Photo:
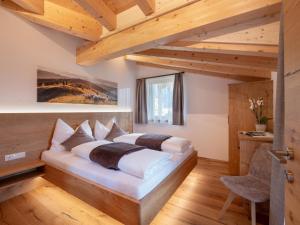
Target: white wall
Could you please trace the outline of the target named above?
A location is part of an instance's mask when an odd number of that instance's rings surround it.
[[[185,96],[185,104],[187,117],[185,126],[159,125],[153,125],[149,124],[145,125],[135,125],[133,129],[137,132],[148,132],[161,133],[185,137],[191,140],[195,148],[198,152],[198,155],[202,157],[228,161],[228,83],[236,82],[228,79],[219,78],[208,76],[186,73],[184,78]],[[167,74],[174,72],[169,70],[150,68],[152,67],[138,66],[138,77],[143,77]]]
[[[92,67],[83,67],[76,65],[76,47],[80,45],[82,41],[73,37],[29,22],[15,15],[0,7],[0,25],[1,29],[0,40],[0,112],[53,111],[116,111],[130,110],[133,104],[136,68],[135,63],[127,62],[122,58],[120,58],[105,62]],[[47,68],[49,71],[66,72],[88,78],[100,78],[111,81],[118,82],[119,92],[119,107],[108,107],[89,105],[56,104],[36,103],[36,96],[37,68]]]

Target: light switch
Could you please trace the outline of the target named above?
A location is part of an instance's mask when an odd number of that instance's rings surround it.
[[[27,157],[26,156],[26,152],[17,152],[19,153],[14,153],[6,155],[5,156],[5,161],[9,161],[18,159],[23,158]]]

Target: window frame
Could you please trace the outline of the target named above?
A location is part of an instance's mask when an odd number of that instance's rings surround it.
[[[164,75],[160,76],[145,78],[146,80],[146,86],[147,106],[147,122],[150,124],[172,125],[173,121],[173,99],[174,89],[175,75],[177,74],[167,74],[169,75]],[[150,103],[151,104],[153,105],[153,98],[149,99],[149,86],[155,84],[155,81],[155,80],[164,79],[164,78],[172,80],[172,82],[171,93],[169,93],[170,99],[169,105],[170,115],[166,115],[168,119],[164,121],[152,119],[150,117],[154,114],[153,110],[152,112],[148,111],[153,109],[153,107],[149,108]],[[158,86],[160,83],[161,85],[165,82],[157,82]],[[149,84],[150,81],[148,80],[153,80],[154,82],[151,84]],[[163,117],[163,115],[158,115],[159,118]]]

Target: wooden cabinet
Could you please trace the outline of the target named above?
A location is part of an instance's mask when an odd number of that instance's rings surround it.
[[[239,131],[251,131],[255,130],[255,117],[249,108],[249,98],[254,98],[263,97],[265,106],[265,115],[269,118],[273,118],[273,81],[267,80],[268,81],[249,82],[245,83],[231,84],[229,86],[229,167],[231,175],[238,175],[240,162],[239,161],[240,157],[239,144],[239,136],[238,138]],[[269,120],[267,128],[271,133],[273,130],[273,121]]]
[[[271,133],[267,133],[267,135],[262,137],[253,137],[243,134],[239,133],[239,152],[240,158],[239,171],[239,175],[245,175],[248,173],[251,159],[256,149],[260,147],[263,144],[267,143],[272,144],[273,140],[273,134]]]

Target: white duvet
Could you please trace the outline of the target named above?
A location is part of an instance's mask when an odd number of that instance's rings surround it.
[[[118,163],[118,167],[121,171],[133,176],[143,179],[147,179],[151,177],[161,170],[169,161],[173,155],[165,152],[156,151],[148,149],[143,149],[143,150],[131,153],[123,156]],[[105,140],[101,140],[99,141],[95,141],[82,144],[75,147],[72,150],[73,153],[78,156],[85,159],[90,160],[89,156],[91,151],[97,147],[106,144],[113,143]]]
[[[183,153],[190,149],[191,147],[191,142],[188,140],[184,138],[176,137],[171,137],[163,142],[161,146],[162,151],[172,153]],[[135,144],[137,139],[141,136],[145,134],[143,133],[133,133],[129,134],[126,134],[116,138],[112,141],[117,142],[123,142],[131,144]]]

